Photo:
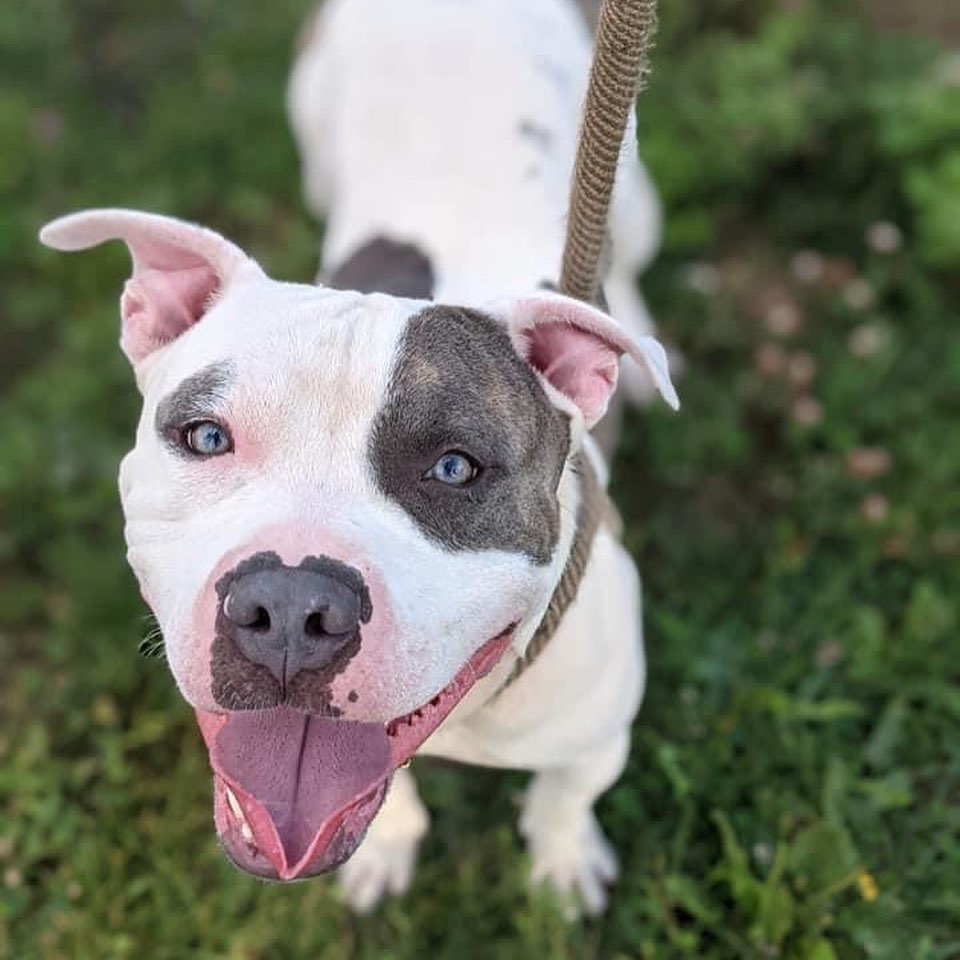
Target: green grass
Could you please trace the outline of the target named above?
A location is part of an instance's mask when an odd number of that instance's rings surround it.
[[[150,625],[124,562],[114,474],[131,436],[138,402],[116,342],[116,296],[127,267],[122,249],[64,258],[38,247],[34,232],[46,218],[86,204],[137,205],[206,221],[246,246],[276,276],[307,279],[314,269],[319,234],[300,206],[297,164],[280,107],[291,42],[305,2],[189,2],[26,0],[0,9],[0,16],[0,311],[0,956],[15,958],[265,958],[582,957],[929,960],[960,957],[960,487],[960,340],[957,336],[960,199],[960,89],[933,43],[874,35],[839,2],[788,6],[760,0],[665,4],[655,83],[640,105],[643,148],[666,198],[667,248],[645,284],[665,336],[686,354],[682,415],[652,411],[630,416],[614,477],[630,544],[643,568],[651,681],[627,774],[600,804],[600,817],[621,854],[624,874],[603,920],[572,927],[524,885],[526,859],[514,825],[523,777],[420,762],[418,775],[435,820],[412,893],[365,921],[350,917],[325,879],[289,887],[266,886],[231,869],[218,851],[212,831],[209,772],[194,722],[162,662],[136,652]],[[895,222],[903,241],[895,252],[878,252],[865,238],[877,221]]]

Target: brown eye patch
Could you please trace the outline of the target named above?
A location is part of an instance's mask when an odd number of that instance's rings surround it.
[[[532,370],[518,357],[505,330],[496,320],[476,310],[439,305],[425,309],[410,320],[401,343],[385,403],[374,423],[368,454],[381,490],[408,513],[424,533],[451,550],[497,549],[526,554],[537,564],[549,563],[559,535],[559,508],[555,494],[569,450],[569,422],[565,415],[552,405]],[[482,470],[475,482],[459,488],[424,480],[424,475],[444,452],[452,449],[467,452]]]
[[[226,395],[234,379],[233,367],[229,362],[223,361],[203,368],[185,379],[169,394],[158,403],[154,420],[155,429],[162,440],[175,452],[184,456],[191,455],[183,442],[183,430],[194,421],[204,421],[210,419],[225,402]]]

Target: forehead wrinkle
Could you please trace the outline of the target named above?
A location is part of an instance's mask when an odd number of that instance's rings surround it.
[[[275,331],[267,350],[259,351],[254,362],[259,387],[251,386],[251,399],[256,401],[256,424],[251,424],[252,430],[269,434],[272,444],[282,446],[287,467],[301,476],[318,477],[347,470],[346,464],[363,445],[385,387],[399,325],[394,301],[380,303],[371,298],[348,294],[349,304],[333,313],[316,313],[308,319],[301,312],[282,329]]]

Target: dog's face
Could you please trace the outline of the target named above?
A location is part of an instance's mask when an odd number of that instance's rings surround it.
[[[351,854],[382,801],[389,778],[510,645],[520,653],[547,606],[572,534],[576,489],[567,466],[584,430],[601,415],[615,382],[618,356],[627,349],[647,364],[664,397],[675,403],[662,352],[655,343],[629,344],[603,314],[564,298],[544,294],[483,311],[271,281],[245,254],[215,234],[175,221],[124,211],[90,211],[55,222],[43,238],[61,249],[80,249],[116,236],[128,242],[135,267],[122,299],[123,341],[145,399],[135,447],[124,460],[120,478],[130,562],[163,632],[172,672],[202,727],[215,777],[215,821],[225,848],[236,864],[256,874],[289,879],[329,869]]]

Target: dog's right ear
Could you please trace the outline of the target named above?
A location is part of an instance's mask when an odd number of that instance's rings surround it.
[[[671,380],[666,352],[658,342],[649,336],[631,339],[612,318],[593,306],[560,294],[541,292],[535,295],[494,302],[489,309],[505,323],[514,346],[520,356],[555,389],[578,408],[588,429],[593,427],[604,414],[617,383],[619,358],[626,353],[645,368],[655,388],[672,409],[679,410],[679,400]]]
[[[239,274],[264,276],[261,268],[236,246],[215,232],[180,220],[137,211],[120,209],[97,209],[78,212],[49,222],[40,232],[40,240],[48,246],[65,252],[86,249],[112,239],[121,239],[127,244],[132,260],[132,275],[125,285],[121,300],[121,346],[134,367],[157,349],[170,343],[203,317],[225,288]]]

